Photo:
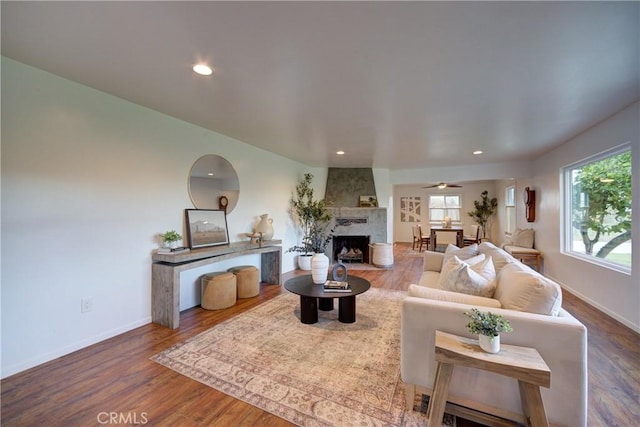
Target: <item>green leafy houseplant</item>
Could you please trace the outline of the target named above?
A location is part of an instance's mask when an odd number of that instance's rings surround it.
[[[488,312],[483,312],[473,307],[470,312],[463,313],[472,320],[466,325],[469,331],[473,334],[478,334],[487,336],[491,338],[498,336],[503,332],[510,332],[513,330],[508,320],[503,318],[501,315]]]
[[[182,236],[174,230],[170,230],[172,231],[168,231],[161,235],[164,244],[165,243],[169,243],[176,242],[182,239]]]
[[[313,178],[312,174],[306,173],[303,179],[296,185],[296,193],[294,197],[291,201],[293,213],[303,232],[302,245],[293,247],[288,250],[290,252],[299,252],[307,254],[312,253],[320,253],[324,252],[328,243],[331,239],[333,230],[328,230],[330,220],[331,216],[326,207],[324,200],[314,200],[314,191],[311,186]]]
[[[491,235],[492,217],[497,209],[498,203],[497,198],[494,197],[489,199],[487,189],[481,193],[481,201],[474,201],[474,207],[476,208],[467,214],[474,219],[476,223],[482,227],[483,238]]]

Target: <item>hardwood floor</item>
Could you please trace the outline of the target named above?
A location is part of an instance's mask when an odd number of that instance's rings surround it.
[[[182,312],[179,330],[171,330],[152,323],[5,379],[1,383],[1,421],[3,426],[86,426],[107,424],[169,426],[291,426],[286,421],[176,373],[149,360],[151,356],[241,312],[257,305],[285,291],[278,285],[262,285],[260,296],[240,301],[233,307],[218,311],[207,311],[198,307]],[[566,292],[563,305],[589,328],[589,426],[631,426],[640,424],[640,336],[634,332]],[[394,252],[394,269],[382,271],[358,271],[353,273],[365,278],[375,287],[404,290],[411,283],[416,283],[422,271],[422,258],[411,254],[410,244],[396,244]],[[295,270],[284,275],[284,279],[303,273]]]

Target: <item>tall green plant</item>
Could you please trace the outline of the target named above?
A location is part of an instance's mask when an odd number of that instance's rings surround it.
[[[497,198],[493,197],[490,200],[487,189],[481,193],[481,201],[474,201],[475,210],[468,212],[468,215],[474,219],[476,223],[482,227],[483,238],[485,238],[492,233],[490,233],[494,213],[497,209],[498,203]]]
[[[604,259],[619,245],[631,239],[632,217],[632,186],[631,151],[624,153],[590,164],[577,171],[573,185],[573,205],[577,208],[573,209],[573,227],[580,232],[587,254],[592,255],[596,245],[604,235],[614,236],[594,255]]]
[[[324,252],[327,244],[331,236],[331,231],[327,232],[328,224],[332,217],[326,207],[323,199],[318,200],[314,200],[314,191],[311,186],[313,179],[313,174],[306,173],[303,179],[296,185],[296,193],[294,197],[291,201],[293,212],[303,232],[302,245],[290,248],[289,251],[294,251],[307,253],[314,252]]]

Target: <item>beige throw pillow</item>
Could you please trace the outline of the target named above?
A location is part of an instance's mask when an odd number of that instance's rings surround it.
[[[445,262],[444,260],[443,263],[438,280],[437,284],[437,288],[444,289],[444,284],[453,269],[457,268],[463,260],[454,255]],[[466,264],[470,265],[474,265],[480,262],[485,260],[485,254],[480,254],[465,260]]]
[[[562,293],[559,285],[527,267],[523,266],[518,263],[510,263],[503,267],[497,278],[497,286],[494,294],[494,298],[499,300],[504,308],[533,313],[557,316],[560,310],[562,302]]]
[[[515,246],[526,248],[533,248],[534,244],[534,229],[531,228],[527,229],[521,229],[517,228],[514,232],[511,237],[511,244]]]
[[[479,244],[475,244],[461,248],[458,247],[450,244],[446,248],[443,260],[443,267],[453,256],[457,256],[461,260],[465,260],[475,256],[479,254],[478,245]]]
[[[464,262],[454,258],[455,265],[444,279],[442,286],[443,289],[455,292],[489,298],[493,296],[496,287],[495,282],[496,275],[491,256],[472,266]]]

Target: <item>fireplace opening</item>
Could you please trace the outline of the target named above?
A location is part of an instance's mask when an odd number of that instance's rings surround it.
[[[336,262],[355,263],[369,263],[369,250],[370,236],[350,236],[333,236],[333,257],[332,261]]]

